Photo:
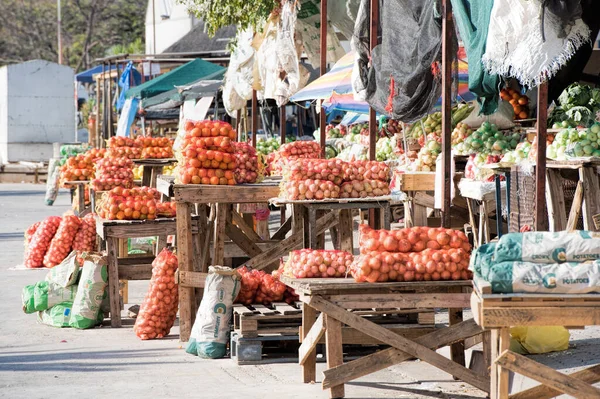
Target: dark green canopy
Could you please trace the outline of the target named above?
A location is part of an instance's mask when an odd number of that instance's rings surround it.
[[[196,59],[178,67],[169,72],[159,76],[154,79],[132,88],[125,93],[126,98],[131,98],[135,97],[143,100],[171,90],[176,86],[185,85],[200,79],[221,79],[227,69],[220,66],[201,59]]]

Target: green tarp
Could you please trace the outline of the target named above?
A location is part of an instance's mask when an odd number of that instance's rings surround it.
[[[154,79],[132,88],[125,93],[126,98],[131,98],[136,97],[143,100],[171,90],[176,86],[185,85],[200,79],[221,79],[227,69],[220,66],[201,59],[196,59],[181,66]]]

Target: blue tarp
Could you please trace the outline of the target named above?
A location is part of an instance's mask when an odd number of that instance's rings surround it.
[[[102,72],[102,65],[100,65],[79,73],[75,75],[75,81],[83,83],[94,83],[93,77],[94,75]],[[141,81],[141,74],[136,70],[134,70],[134,80],[138,85]],[[110,71],[116,69],[116,65],[111,65]],[[125,66],[119,65],[120,70],[123,70]],[[105,67],[105,71],[108,71],[108,67]]]

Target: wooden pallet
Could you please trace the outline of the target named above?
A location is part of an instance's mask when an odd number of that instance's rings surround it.
[[[289,305],[284,302],[278,302],[272,304],[270,308],[257,304],[248,306],[239,304],[233,305],[233,330],[241,337],[256,337],[266,335],[297,335],[299,326],[301,325],[302,311],[300,307],[295,305]]]

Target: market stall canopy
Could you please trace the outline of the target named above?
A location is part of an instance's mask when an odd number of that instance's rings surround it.
[[[369,103],[355,100],[353,92],[351,79],[355,53],[352,50],[339,60],[328,73],[320,77],[292,96],[290,100],[296,102],[316,100],[323,100],[323,105],[328,111],[333,110],[337,110],[361,113],[369,113]],[[456,91],[457,95],[457,100],[467,102],[475,100],[475,95],[468,90],[468,63],[462,59],[459,60],[457,68],[458,84]],[[437,102],[436,107],[441,106],[441,97]]]
[[[82,83],[94,83],[94,75],[102,73],[102,64],[97,66],[89,69],[85,71],[79,73],[75,75],[75,81]],[[141,74],[137,70],[133,70],[134,78],[137,82],[141,80]],[[115,65],[111,65],[110,71],[117,69]],[[125,65],[119,65],[119,69],[122,71],[125,67]],[[108,66],[105,66],[105,71],[109,71]]]
[[[214,96],[220,89],[222,85],[222,80],[206,80],[202,79],[185,86],[177,86],[173,89],[153,97],[143,100],[142,101],[142,108],[148,110],[166,109],[180,106],[186,100],[198,99],[207,96]]]
[[[218,79],[222,77],[226,69],[220,66],[201,59],[197,59],[184,64],[177,68],[154,79],[144,83],[131,89],[126,92],[126,98],[138,97],[144,100],[174,89],[175,86],[181,85],[185,85],[200,79]]]

